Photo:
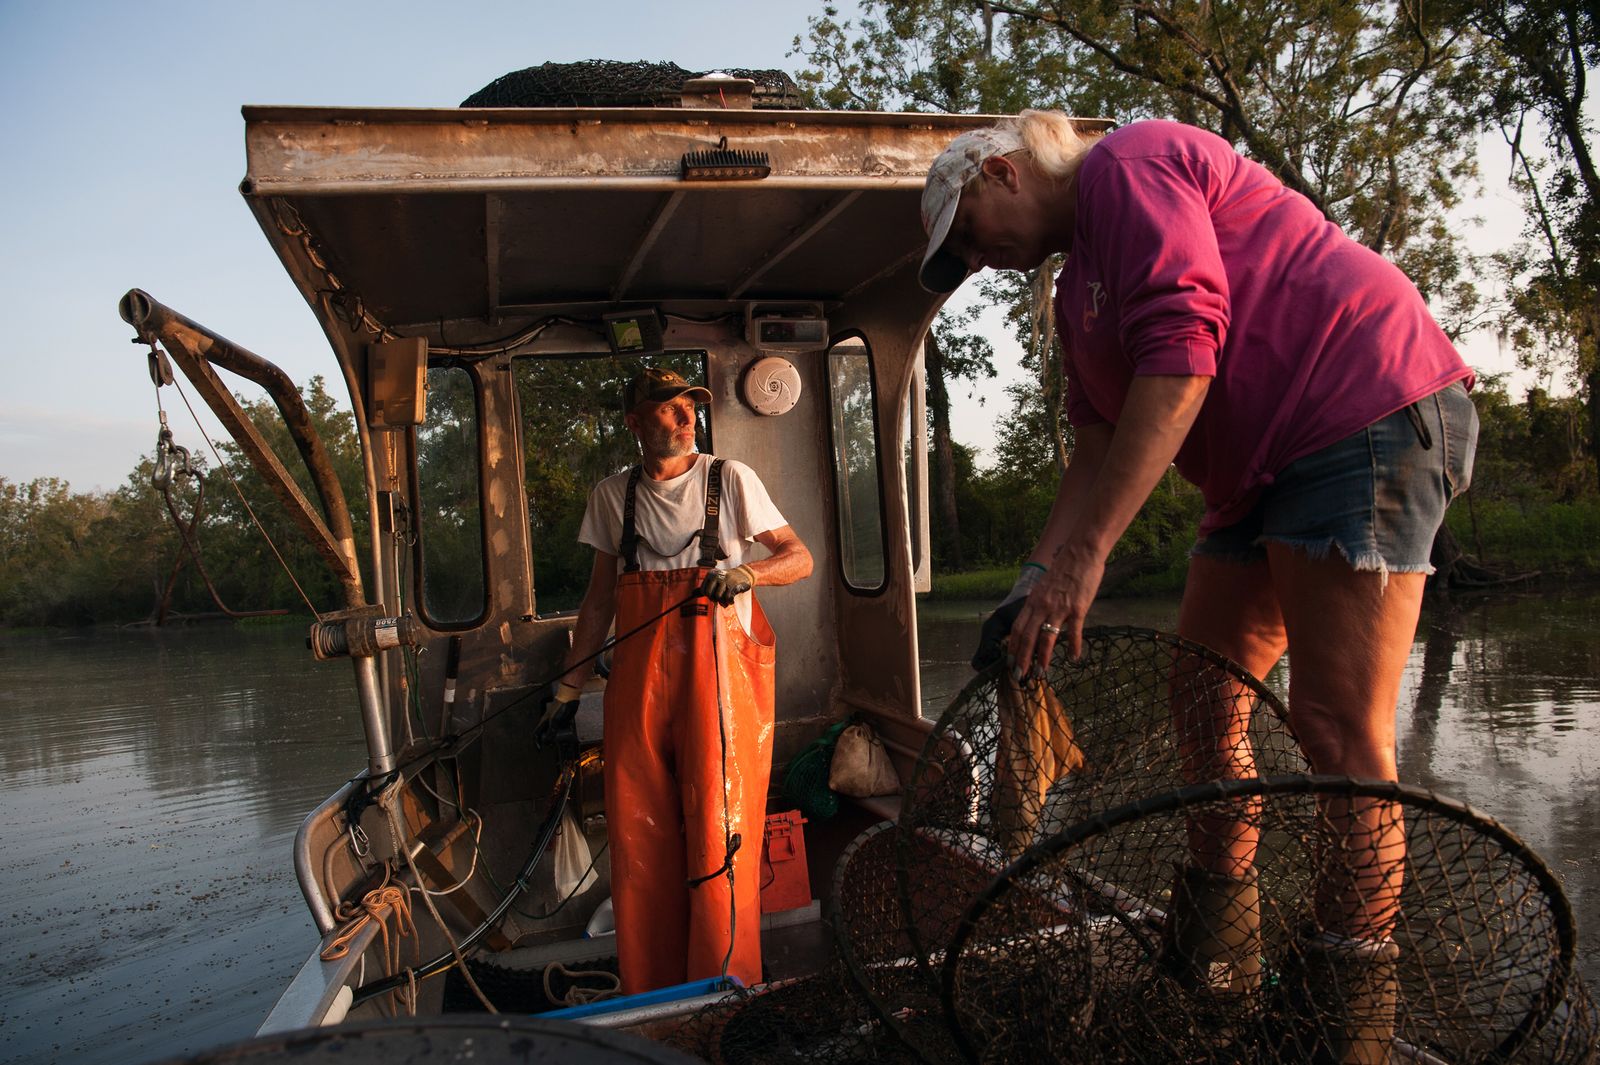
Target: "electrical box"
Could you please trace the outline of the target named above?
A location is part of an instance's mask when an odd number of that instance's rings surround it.
[[[819,303],[794,303],[760,304],[753,303],[747,307],[746,341],[758,351],[767,352],[820,350],[827,347],[830,328]]]
[[[367,408],[368,424],[376,429],[422,425],[425,417],[425,399],[428,344],[425,338],[409,337],[369,344],[367,355]]]

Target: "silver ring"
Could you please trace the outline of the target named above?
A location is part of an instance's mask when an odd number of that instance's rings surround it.
[[[1041,630],[1055,635],[1059,635],[1061,631],[1060,628],[1047,622],[1040,625]]]

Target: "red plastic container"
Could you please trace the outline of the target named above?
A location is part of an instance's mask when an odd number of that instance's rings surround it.
[[[802,826],[807,822],[797,810],[770,813],[766,816],[761,867],[761,908],[763,913],[773,913],[807,906],[811,901],[808,867]]]

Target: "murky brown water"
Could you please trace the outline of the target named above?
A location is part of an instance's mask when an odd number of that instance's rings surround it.
[[[293,834],[305,813],[366,762],[348,664],[311,662],[299,626],[0,638],[0,832],[7,860],[0,867],[0,937],[8,961],[0,975],[0,1061],[134,1062],[250,1036],[316,941],[289,861]]]
[[[0,638],[0,833],[8,858],[0,869],[0,939],[9,962],[0,975],[0,1061],[130,1062],[188,1051],[251,1035],[315,942],[292,872],[289,847],[301,816],[365,763],[348,665],[310,661],[298,626]],[[1600,978],[1600,638],[1600,592],[1580,595],[1501,597],[1425,617],[1400,702],[1402,778],[1470,802],[1522,834],[1564,879],[1579,920],[1581,963],[1593,987]],[[966,664],[985,603],[925,603],[921,624],[926,712],[937,713],[971,674]],[[1175,602],[1115,600],[1097,608],[1097,623],[1173,626]]]

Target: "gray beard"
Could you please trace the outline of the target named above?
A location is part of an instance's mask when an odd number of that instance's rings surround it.
[[[653,432],[646,433],[645,446],[646,454],[654,458],[674,458],[683,457],[693,453],[695,445],[692,436],[688,441],[680,442],[676,440],[673,431],[668,430],[659,433]]]

